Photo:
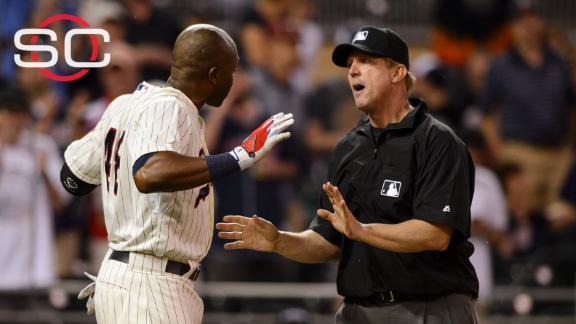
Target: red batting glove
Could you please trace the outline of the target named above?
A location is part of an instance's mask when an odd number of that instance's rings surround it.
[[[265,154],[271,150],[276,144],[290,137],[290,132],[282,132],[294,123],[294,119],[292,114],[278,113],[265,121],[244,140],[241,145],[235,148],[229,153],[235,157],[242,171],[243,170],[252,166]]]

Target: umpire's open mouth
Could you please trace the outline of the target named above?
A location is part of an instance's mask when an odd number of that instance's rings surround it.
[[[355,91],[353,92],[359,92],[361,91],[366,87],[362,84],[355,84],[351,86],[353,87],[351,88]]]

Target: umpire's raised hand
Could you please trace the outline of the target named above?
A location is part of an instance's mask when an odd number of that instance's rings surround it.
[[[334,211],[334,213],[324,209],[318,209],[316,214],[320,217],[330,222],[335,229],[350,239],[355,240],[358,236],[361,229],[362,225],[351,212],[348,207],[338,188],[327,181],[322,187],[329,199]]]

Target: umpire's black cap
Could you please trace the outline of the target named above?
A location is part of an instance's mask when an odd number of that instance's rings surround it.
[[[409,63],[408,46],[400,36],[392,30],[388,28],[362,27],[355,35],[351,43],[341,44],[336,47],[332,54],[332,60],[337,66],[346,67],[348,57],[353,50],[356,49],[372,54],[393,59],[409,68]]]

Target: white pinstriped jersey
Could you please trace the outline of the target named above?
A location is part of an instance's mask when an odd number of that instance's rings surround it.
[[[72,172],[82,180],[92,184],[101,184],[103,203],[109,245],[113,250],[139,252],[164,257],[183,262],[190,260],[198,262],[205,256],[210,246],[213,232],[213,189],[211,183],[189,190],[176,192],[143,194],[137,190],[132,173],[133,164],[138,158],[147,153],[161,151],[172,151],[192,157],[208,155],[204,137],[204,123],[192,101],[178,90],[170,87],[157,87],[143,82],[134,93],[118,97],[110,105],[95,128],[84,137],[70,144],[65,153],[65,159]]]

